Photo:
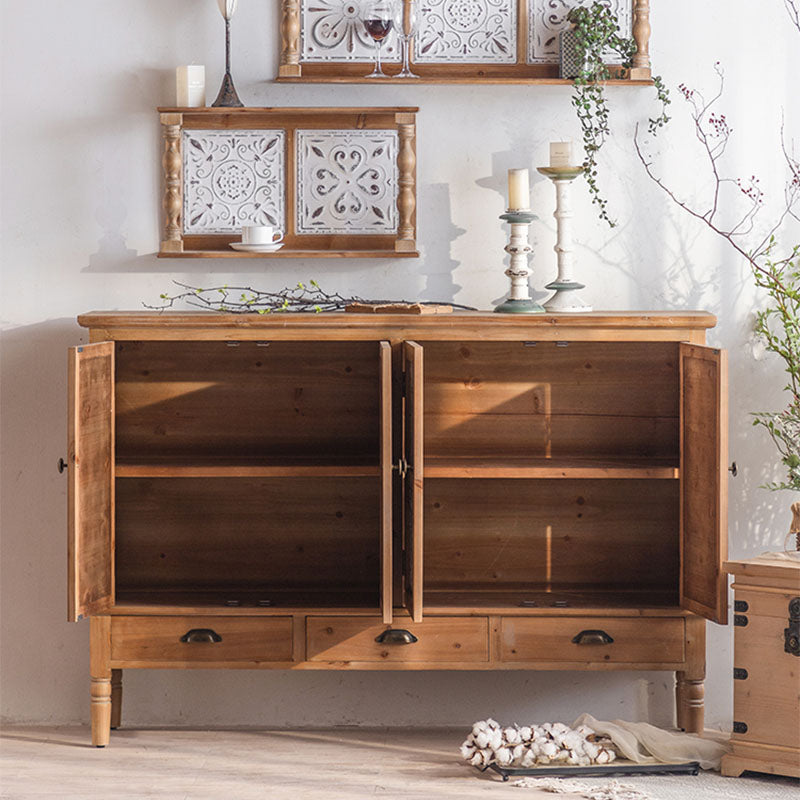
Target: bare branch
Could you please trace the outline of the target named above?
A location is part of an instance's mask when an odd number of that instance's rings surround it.
[[[726,241],[750,266],[757,286],[767,292],[770,304],[756,313],[756,332],[764,341],[768,350],[780,356],[785,362],[790,379],[786,388],[792,398],[788,410],[779,414],[759,413],[754,415],[756,424],[765,426],[777,443],[786,444],[790,451],[781,450],[783,463],[790,468],[790,484],[800,490],[800,441],[797,435],[800,422],[800,245],[794,246],[787,256],[778,257],[776,235],[788,216],[800,220],[795,209],[800,198],[800,165],[786,143],[782,121],[781,128],[781,147],[790,175],[784,191],[784,208],[766,235],[751,249],[743,241],[754,230],[756,218],[763,205],[764,197],[757,176],[735,179],[722,176],[719,163],[733,132],[724,115],[713,110],[724,89],[724,73],[717,63],[715,68],[720,80],[720,89],[708,103],[700,93],[681,84],[680,91],[691,107],[690,113],[695,127],[695,135],[704,152],[714,180],[712,197],[707,211],[701,212],[681,199],[654,171],[652,161],[645,157],[640,144],[638,125],[634,137],[634,147],[647,175],[674,203]],[[747,207],[739,219],[728,228],[718,223],[715,218],[719,209],[721,188],[728,183],[735,183],[740,193],[747,201]]]
[[[327,293],[313,280],[306,284],[300,282],[294,287],[288,287],[276,292],[258,290],[251,287],[229,286],[225,285],[208,288],[200,288],[176,281],[172,282],[184,290],[175,294],[161,293],[160,298],[163,302],[159,305],[143,304],[145,308],[156,310],[171,309],[182,303],[194,308],[227,313],[252,313],[265,314],[291,312],[300,313],[314,313],[342,311],[352,303],[385,304],[396,302],[409,302],[404,300],[367,300],[358,296],[347,297],[337,292]],[[475,310],[474,308],[449,302],[415,301],[425,305],[447,304],[462,310]]]
[[[800,32],[800,0],[784,0],[784,1],[792,23]]]

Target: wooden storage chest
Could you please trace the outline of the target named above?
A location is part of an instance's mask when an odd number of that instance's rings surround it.
[[[722,758],[723,775],[736,776],[747,770],[800,777],[800,562],[752,560],[725,562],[724,569],[734,576],[734,717],[731,753]]]

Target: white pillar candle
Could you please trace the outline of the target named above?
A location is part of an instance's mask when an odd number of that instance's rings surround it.
[[[508,170],[508,201],[510,210],[530,210],[529,170],[525,168]]]
[[[177,106],[182,108],[195,107],[202,107],[206,106],[205,87],[205,67],[201,65],[190,65],[176,67]]]
[[[562,142],[550,142],[550,167],[568,167],[572,166],[573,155],[572,153],[573,145],[572,141],[566,141]]]

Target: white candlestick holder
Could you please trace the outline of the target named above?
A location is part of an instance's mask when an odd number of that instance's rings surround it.
[[[573,214],[571,200],[571,188],[573,180],[583,173],[583,166],[574,167],[539,167],[538,171],[547,177],[554,183],[556,190],[556,208],[554,215],[557,226],[557,241],[554,249],[557,255],[558,275],[556,280],[548,284],[545,288],[553,290],[554,294],[544,303],[544,308],[549,312],[563,312],[574,313],[591,311],[593,307],[581,299],[578,292],[586,286],[574,280],[574,251],[572,233],[572,222]]]
[[[509,210],[499,218],[510,224],[510,239],[504,249],[510,256],[510,263],[504,274],[510,278],[510,289],[509,298],[494,308],[495,313],[543,313],[545,309],[539,304],[533,301],[530,296],[529,278],[531,271],[528,265],[528,258],[532,250],[528,240],[528,229],[532,221],[538,218],[528,210]]]

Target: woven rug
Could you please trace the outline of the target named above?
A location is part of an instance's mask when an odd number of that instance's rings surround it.
[[[636,790],[649,800],[796,800],[800,795],[800,781],[788,777],[757,774],[748,774],[739,778],[726,778],[716,773],[704,772],[697,776],[653,776],[641,777],[627,776],[617,779],[619,783]],[[584,784],[590,791],[599,789],[611,783],[608,778],[587,778],[583,779],[564,779],[561,784]],[[569,791],[571,797],[593,798],[593,794],[585,794],[562,786],[561,793]],[[537,789],[535,796],[540,797],[539,792],[549,792],[541,785],[531,782],[530,786]],[[519,795],[521,799],[525,797],[525,785]],[[625,795],[608,795],[615,800]],[[525,780],[549,780],[554,782],[559,779],[526,779]],[[554,793],[553,800],[559,796]],[[512,785],[521,784],[521,780]]]

